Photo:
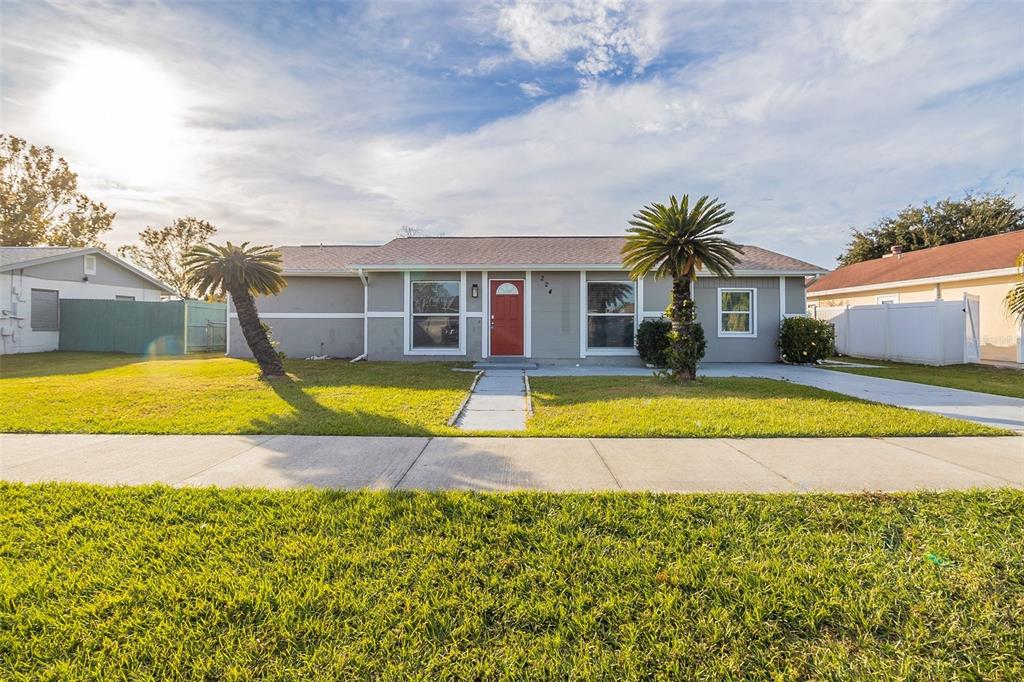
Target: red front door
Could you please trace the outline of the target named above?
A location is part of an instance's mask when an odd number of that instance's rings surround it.
[[[524,352],[524,282],[520,280],[490,280],[490,354],[494,356],[522,356]]]

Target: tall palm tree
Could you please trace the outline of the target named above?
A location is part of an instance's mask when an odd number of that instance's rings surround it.
[[[281,255],[270,246],[249,246],[248,241],[236,246],[228,242],[223,246],[208,244],[195,247],[183,259],[188,285],[201,296],[228,293],[235,307],[242,333],[260,368],[263,377],[284,377],[284,371],[280,357],[274,349],[260,320],[253,295],[275,295],[288,285],[281,275]]]
[[[1008,312],[1024,324],[1024,250],[1018,256],[1016,262],[1018,270],[1018,279],[1004,298],[1004,304]]]
[[[705,269],[717,276],[725,277],[733,275],[733,266],[739,263],[740,246],[721,236],[724,228],[732,222],[733,212],[727,211],[724,203],[704,195],[691,208],[688,194],[683,196],[681,202],[671,195],[668,206],[652,202],[633,215],[623,249],[624,262],[634,280],[653,273],[657,279],[669,276],[672,280],[672,293],[669,314],[671,320],[674,356],[673,373],[680,380],[692,380],[696,375],[696,366],[703,353],[703,336],[697,327],[690,287],[700,269]]]

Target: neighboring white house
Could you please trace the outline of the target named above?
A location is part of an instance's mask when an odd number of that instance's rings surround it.
[[[86,247],[0,247],[0,354],[54,351],[59,345],[60,299],[82,299],[158,301],[164,296],[175,295],[173,289],[124,261],[98,248]]]

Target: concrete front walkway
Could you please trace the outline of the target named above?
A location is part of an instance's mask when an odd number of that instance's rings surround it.
[[[279,488],[306,487],[501,491],[522,489],[556,491],[617,490],[679,492],[895,491],[923,489],[956,489],[1012,486],[1024,488],[1024,437],[955,438],[819,439],[616,439],[337,437],[325,436],[145,436],[0,434],[0,480],[32,482],[57,480],[113,484],[163,483],[176,486],[245,486]]]
[[[867,400],[929,412],[1020,432],[1024,432],[1024,399],[995,395],[869,376],[864,376],[808,366],[796,366],[771,363],[701,363],[698,375],[712,377],[746,377],[776,379],[836,392]],[[651,376],[652,370],[641,367],[604,367],[542,366],[535,370],[528,370],[529,376]]]
[[[487,369],[476,383],[456,423],[457,428],[469,431],[517,431],[526,429],[527,411],[527,392],[523,370],[505,369]]]

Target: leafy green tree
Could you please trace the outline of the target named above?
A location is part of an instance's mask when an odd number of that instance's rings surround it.
[[[211,244],[198,246],[191,250],[184,259],[188,288],[202,295],[230,294],[244,338],[259,366],[263,378],[284,377],[283,365],[268,336],[266,327],[261,323],[254,299],[254,295],[276,295],[288,285],[281,275],[281,254],[270,246],[249,246],[248,241],[236,246],[229,242],[222,246]]]
[[[188,283],[188,277],[184,262],[188,253],[198,246],[208,243],[216,232],[216,228],[208,222],[194,217],[177,218],[171,225],[160,228],[147,227],[139,233],[139,244],[122,246],[118,250],[118,254],[129,259],[174,288],[181,298],[190,298],[194,293]]]
[[[71,171],[64,159],[56,156],[53,148],[30,145],[23,139],[3,134],[0,138],[0,245],[11,246],[57,245],[64,246],[103,246],[98,235],[110,229],[115,214],[109,211],[104,204],[92,201],[77,189],[77,174]]]
[[[846,265],[882,257],[891,252],[892,246],[900,246],[906,252],[1024,229],[1024,207],[1016,204],[1016,197],[992,193],[975,195],[967,192],[962,200],[945,199],[933,205],[926,203],[920,207],[907,206],[894,217],[885,217],[873,228],[863,231],[855,229],[845,252],[839,256],[840,265]]]
[[[690,290],[699,269],[705,269],[717,276],[725,277],[733,274],[733,265],[740,263],[741,246],[721,236],[724,228],[732,222],[733,212],[727,211],[724,203],[704,195],[690,208],[688,195],[684,195],[680,202],[672,195],[668,205],[653,203],[644,207],[632,217],[623,250],[624,262],[634,280],[653,272],[656,278],[670,277],[672,281],[671,302],[667,311],[672,324],[668,360],[672,375],[680,381],[689,381],[696,377],[697,364],[704,354],[705,342],[703,330],[696,319],[696,313]]]

